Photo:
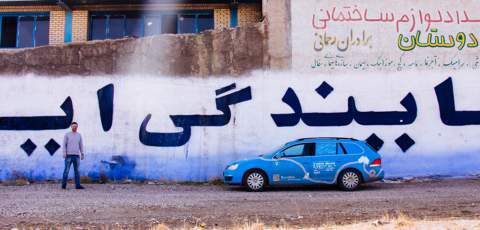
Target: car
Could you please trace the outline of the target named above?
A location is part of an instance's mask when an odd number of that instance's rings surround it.
[[[224,183],[230,185],[241,185],[245,187],[250,191],[262,191],[266,186],[283,185],[293,185],[326,184],[336,185],[343,190],[350,191],[357,190],[361,184],[381,180],[384,178],[384,171],[382,167],[382,159],[380,154],[373,148],[364,141],[358,140],[351,138],[329,137],[315,137],[311,138],[304,138],[289,142],[274,152],[249,159],[240,160],[227,165],[223,173]]]

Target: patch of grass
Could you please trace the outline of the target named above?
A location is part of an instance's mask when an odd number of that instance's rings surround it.
[[[81,176],[80,179],[80,183],[85,184],[90,184],[94,181],[88,176]]]
[[[27,177],[20,173],[16,171],[13,171],[12,175],[12,179],[3,181],[2,184],[2,185],[9,186],[22,186],[29,185],[30,183],[30,182],[27,178]]]
[[[99,182],[101,184],[105,184],[109,182],[109,179],[107,175],[103,173],[101,173],[99,177],[98,183]]]
[[[23,178],[19,178],[17,179],[4,181],[3,180],[2,185],[9,186],[25,186],[30,184],[30,183],[27,179]]]
[[[223,180],[219,178],[216,178],[211,180],[207,183],[210,185],[215,185],[219,186],[217,185],[222,185],[224,184]]]

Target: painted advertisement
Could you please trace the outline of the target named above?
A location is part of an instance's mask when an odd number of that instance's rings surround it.
[[[295,69],[326,72],[353,71],[379,71],[386,72],[412,70],[416,71],[421,70],[429,71],[434,70],[476,70],[480,68],[479,49],[479,38],[480,16],[478,4],[474,1],[416,1],[412,0],[406,1],[393,0],[389,1],[341,1],[300,0],[292,2],[292,30],[293,64]]]

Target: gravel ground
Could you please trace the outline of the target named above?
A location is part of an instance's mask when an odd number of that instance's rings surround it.
[[[260,193],[250,193],[235,187],[203,185],[93,184],[87,184],[85,190],[60,190],[58,184],[33,184],[25,186],[0,186],[0,228],[8,229],[14,227],[37,225],[60,226],[116,226],[142,228],[159,223],[164,223],[170,226],[191,226],[200,225],[208,227],[223,227],[236,226],[251,222],[258,221],[270,226],[309,227],[327,224],[345,224],[363,222],[401,214],[420,219],[442,219],[447,218],[480,219],[480,178],[454,179],[428,181],[414,181],[398,183],[375,183],[364,186],[361,190],[354,192],[337,191],[335,187],[274,188]]]

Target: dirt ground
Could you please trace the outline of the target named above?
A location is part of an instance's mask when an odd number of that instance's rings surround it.
[[[9,229],[16,227],[22,228],[26,226],[61,226],[102,228],[106,226],[117,226],[121,228],[147,228],[161,223],[170,226],[200,226],[208,228],[222,228],[242,225],[246,223],[260,222],[266,226],[277,227],[315,227],[329,225],[343,225],[377,220],[385,217],[402,215],[421,220],[459,219],[480,220],[480,177],[464,179],[416,180],[404,182],[376,183],[365,185],[361,190],[353,192],[342,192],[331,186],[291,188],[275,188],[259,193],[249,193],[237,187],[213,185],[168,185],[146,184],[85,184],[86,190],[69,189],[65,191],[60,189],[58,184],[32,184],[24,186],[0,186],[0,228]]]

